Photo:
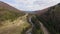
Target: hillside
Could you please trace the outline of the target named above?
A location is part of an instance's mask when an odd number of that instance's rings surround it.
[[[50,7],[50,9],[48,11],[43,14],[39,16],[36,17],[44,24],[44,25],[49,31],[51,34],[60,34],[60,3],[52,7]]]
[[[25,28],[30,26],[31,25],[27,22],[27,18],[28,14],[26,14],[19,10],[11,6],[6,3],[0,1],[0,34],[21,34],[24,29],[25,31]]]
[[[7,20],[11,20],[12,21],[20,16],[23,16],[25,14],[21,12],[23,11],[20,11],[13,7],[5,3],[0,1],[0,22]]]

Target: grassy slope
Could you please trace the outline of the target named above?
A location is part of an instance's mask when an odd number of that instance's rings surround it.
[[[16,11],[7,9],[2,7],[0,7],[0,34],[17,34],[21,34],[21,33],[23,30],[24,29],[27,27],[29,27],[29,22],[28,24],[27,20],[26,16],[29,16],[25,14],[21,12],[21,13]],[[6,29],[7,29],[7,30],[6,31]],[[8,32],[9,32],[10,33],[8,33]]]
[[[13,20],[20,16],[23,16],[25,14],[21,13],[21,14],[12,10],[4,9],[5,8],[0,8],[0,21],[11,20],[9,19]]]
[[[0,34],[17,34],[21,34],[23,30],[24,31],[27,27],[31,26],[30,25],[27,20],[27,18],[28,14],[22,13],[21,11],[21,13],[17,11],[13,10],[15,9],[11,10],[13,9],[10,10],[8,6],[8,10],[7,8],[3,6],[4,7],[0,6]],[[38,29],[36,33],[40,32],[40,29],[38,32]],[[6,31],[6,29],[7,29],[7,30]],[[1,31],[2,31],[2,32],[1,33]],[[8,32],[9,30],[9,33]],[[12,33],[12,31],[13,31],[13,32]],[[6,32],[7,33],[5,33],[5,32]]]
[[[17,34],[21,34],[23,30],[26,30],[24,29],[30,26],[31,25],[27,22],[26,18],[27,20],[26,16],[28,15],[24,15],[24,16],[19,17],[15,20],[13,22],[9,21],[5,21],[3,24],[5,25],[1,27],[0,28],[0,34]],[[23,18],[24,18],[24,19],[23,20]],[[10,33],[8,33],[8,32],[9,32]]]

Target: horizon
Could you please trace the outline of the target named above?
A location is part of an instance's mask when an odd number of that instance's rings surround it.
[[[60,3],[60,0],[31,0],[33,1],[29,0],[0,0],[1,1],[2,1],[16,8],[20,10],[27,11],[32,11],[41,10],[55,5],[59,3]],[[22,8],[22,6],[23,6],[23,7]]]

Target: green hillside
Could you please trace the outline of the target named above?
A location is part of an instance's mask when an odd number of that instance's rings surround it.
[[[3,21],[8,20],[12,20],[12,21],[20,16],[23,16],[24,14],[19,13],[12,10],[11,11],[3,8],[0,8],[0,22]]]
[[[13,21],[19,17],[24,15],[24,13],[21,13],[13,10],[9,10],[4,8],[0,8],[0,25],[1,23],[2,22],[8,20]]]

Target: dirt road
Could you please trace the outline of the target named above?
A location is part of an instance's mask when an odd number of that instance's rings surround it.
[[[40,23],[42,31],[45,33],[43,34],[49,34],[49,33],[45,26],[41,23]]]

